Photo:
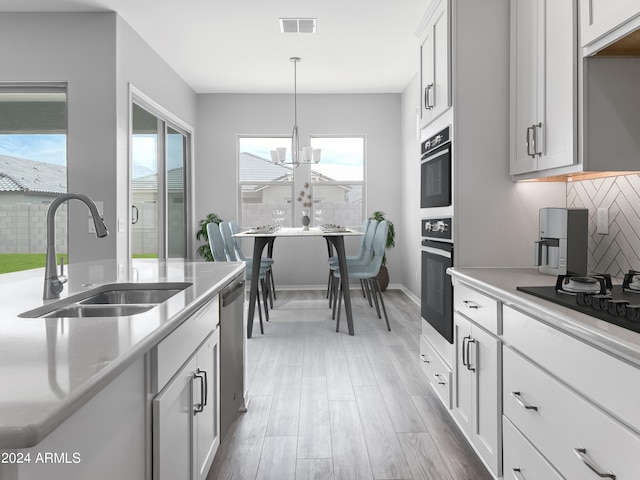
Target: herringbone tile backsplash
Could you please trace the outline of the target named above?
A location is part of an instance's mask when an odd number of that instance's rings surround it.
[[[640,174],[629,175],[567,183],[567,207],[572,208],[581,207],[589,209],[588,268],[590,272],[603,273],[609,273],[615,277],[621,277],[630,269],[640,270]],[[598,234],[596,227],[596,214],[599,207],[609,207],[609,235]]]

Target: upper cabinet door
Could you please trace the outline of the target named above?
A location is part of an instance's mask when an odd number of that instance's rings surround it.
[[[540,82],[538,75],[538,57],[539,53],[538,43],[539,24],[538,17],[538,0],[511,0],[511,53],[512,65],[511,94],[511,114],[512,118],[511,127],[512,146],[511,151],[511,174],[514,175],[537,170],[538,158],[535,154],[533,144],[534,138],[533,126],[538,118],[538,86]]]
[[[511,0],[511,154],[510,169],[511,175],[549,171],[554,168],[572,166],[577,160],[577,18],[574,0]]]
[[[451,106],[450,70],[451,64],[450,15],[449,0],[436,0],[427,12],[419,30],[421,39],[420,53],[421,93],[421,126],[428,124]]]
[[[581,44],[584,47],[614,30],[618,27],[640,15],[640,2],[637,0],[580,0],[580,22]]]

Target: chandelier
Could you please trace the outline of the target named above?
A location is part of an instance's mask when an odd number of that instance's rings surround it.
[[[294,125],[292,133],[291,148],[291,160],[287,162],[286,155],[286,147],[281,147],[271,151],[271,155],[273,163],[278,164],[291,164],[297,167],[301,164],[311,164],[320,162],[321,149],[314,149],[310,147],[300,147],[299,130],[297,119],[297,63],[302,59],[299,57],[291,57],[290,61],[294,63]]]

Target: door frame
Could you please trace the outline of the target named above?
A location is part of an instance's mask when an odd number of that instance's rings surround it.
[[[134,103],[157,117],[159,122],[163,124],[162,133],[166,139],[167,126],[186,136],[187,142],[184,164],[185,192],[185,235],[186,259],[193,259],[195,251],[194,244],[191,240],[190,232],[194,231],[195,220],[193,207],[195,202],[193,188],[194,170],[193,165],[195,140],[194,135],[194,127],[177,116],[159,104],[129,82],[128,105],[128,120],[127,201],[127,229],[128,233],[127,250],[127,258],[131,260],[132,250],[132,213],[131,204],[132,198],[131,183],[133,118],[133,107]],[[167,246],[166,224],[167,220],[166,215],[167,193],[166,188],[158,200],[162,215],[162,223],[159,219],[159,227],[158,260],[166,260]],[[158,142],[158,159],[162,158],[163,168],[166,160],[165,142]],[[158,171],[158,180],[164,180],[165,173]]]

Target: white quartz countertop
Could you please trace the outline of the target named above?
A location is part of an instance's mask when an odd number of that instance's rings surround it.
[[[75,295],[107,283],[129,283],[186,282],[192,285],[151,310],[133,316],[88,318],[20,318],[19,314],[59,300],[42,301],[44,268],[0,275],[0,449],[33,447],[136,360],[147,352],[244,270],[244,263],[229,262],[215,263],[174,260],[163,262],[145,259],[118,265],[114,260],[69,265],[66,272],[69,278],[60,299]]]
[[[555,286],[556,277],[539,273],[536,269],[522,268],[451,268],[446,271],[453,277],[454,282],[459,281],[476,288],[514,308],[535,317],[545,323],[636,365],[640,367],[640,334],[618,326],[517,290],[516,287],[531,286]]]

